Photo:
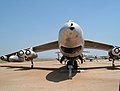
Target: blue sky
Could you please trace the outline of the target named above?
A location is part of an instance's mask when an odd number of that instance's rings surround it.
[[[84,38],[103,42],[115,45],[120,45],[119,39],[120,29],[120,0],[0,0],[0,55],[2,55],[13,52],[13,51],[17,51],[20,49],[26,48],[41,44],[46,43],[50,41],[57,40],[58,38],[58,34],[59,30],[64,23],[68,20],[73,20],[77,22],[82,28],[84,33]],[[42,53],[40,53],[39,57],[54,57],[56,49],[55,51],[51,51]],[[107,53],[106,52],[98,51],[94,51],[93,53],[98,55],[98,54],[102,55]]]

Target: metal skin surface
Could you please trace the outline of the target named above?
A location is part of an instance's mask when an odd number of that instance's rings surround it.
[[[17,55],[13,55],[9,57],[9,61],[12,62],[23,62],[24,60],[24,58],[22,57],[18,57]]]
[[[82,54],[82,53],[84,46],[84,41],[83,37],[82,30],[78,24],[70,20],[71,21],[69,21],[63,25],[64,26],[60,29],[58,42],[60,51],[64,56],[71,57],[76,57]],[[74,51],[74,47],[75,48],[80,46],[82,48],[78,48],[74,53],[70,52],[66,53],[64,50],[63,51],[61,47],[70,48],[68,50],[72,48],[73,48]],[[71,29],[72,26],[73,29]]]
[[[25,53],[26,57],[31,58],[37,58],[38,57],[37,53],[35,53],[32,49],[28,49],[28,51],[27,49]]]

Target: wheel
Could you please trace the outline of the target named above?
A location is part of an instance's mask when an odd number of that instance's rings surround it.
[[[33,65],[31,65],[31,70],[33,67]]]
[[[74,61],[73,68],[75,70],[77,70],[78,66],[77,61]]]
[[[112,66],[114,70],[115,67],[114,58],[112,61]]]
[[[67,69],[69,73],[68,76],[69,79],[72,79],[72,75],[73,67],[73,62],[72,61],[68,61],[67,64]]]
[[[109,61],[112,61],[112,67],[114,70],[115,66],[114,59],[113,58],[109,58]]]
[[[68,68],[69,65],[73,65],[72,61],[68,61],[67,63],[67,70],[69,70],[69,66]]]
[[[114,59],[110,58],[109,57],[109,61],[112,61]]]

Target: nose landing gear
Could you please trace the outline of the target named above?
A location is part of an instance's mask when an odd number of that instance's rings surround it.
[[[78,65],[77,62],[78,61],[68,61],[67,64],[67,68],[69,73],[68,77],[69,75],[69,79],[72,79],[73,74],[72,76],[72,74],[73,70],[77,70]]]

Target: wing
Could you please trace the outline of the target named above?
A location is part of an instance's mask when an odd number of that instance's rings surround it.
[[[88,48],[95,49],[103,50],[107,51],[115,47],[112,45],[107,44],[93,41],[89,40],[85,40],[85,43],[84,48]],[[32,50],[35,52],[41,52],[55,49],[59,49],[58,41],[55,41],[51,42],[44,44],[32,47]],[[6,55],[4,55],[8,57],[6,58],[8,58],[13,55],[16,55],[16,57],[18,53],[19,55],[19,51],[16,51],[18,52],[14,52]],[[25,48],[27,49],[22,49],[24,50],[28,50],[31,48]]]
[[[87,48],[96,49],[103,50],[107,51],[115,47],[112,45],[99,42],[97,42],[90,40],[85,40],[85,44],[84,47]]]
[[[85,44],[84,47],[87,48],[96,49],[103,50],[107,51],[115,47],[112,45],[99,42],[97,42],[90,40],[85,40]],[[55,42],[52,42],[41,45],[33,47],[33,51],[38,52],[40,52],[54,49],[59,49],[58,41],[53,41]]]
[[[99,42],[97,42],[90,40],[85,40],[85,43],[84,48],[98,49],[102,50],[106,50],[107,51],[115,47],[112,45]],[[33,51],[36,52],[49,51],[47,50],[59,49],[58,41],[55,41],[51,42],[40,45],[32,47]],[[8,56],[14,55],[19,52],[15,52],[5,55]],[[29,48],[25,48],[27,49],[22,49],[24,50],[31,49]]]
[[[18,56],[20,57],[23,57],[23,56],[25,57],[24,54],[27,53],[29,54],[29,57],[33,56],[32,57],[37,57],[37,55],[36,52],[42,52],[42,51],[53,50],[53,49],[58,49],[60,47],[58,46],[58,41],[49,42],[50,43],[42,44],[42,45],[35,46],[31,48],[22,49],[24,50],[16,51],[16,52],[13,52],[6,55],[5,56],[1,56],[0,58],[3,60],[5,60],[5,61],[9,61],[9,59],[12,56],[12,59],[13,59],[13,55],[14,55],[14,58],[16,60],[15,58]],[[20,52],[24,53],[21,55]],[[19,59],[17,59],[18,61]],[[29,53],[31,53],[29,54]],[[31,49],[32,49],[32,50]],[[30,54],[31,54],[31,55]],[[27,56],[28,56],[28,55]]]
[[[112,45],[107,44],[99,42],[97,42],[90,40],[85,40],[85,44],[84,47],[87,48],[95,49],[106,50],[107,51],[115,47]],[[33,47],[32,48],[34,52],[39,52],[51,50],[55,49],[59,49],[58,41],[54,41],[52,42],[51,42],[40,45]],[[14,55],[19,52],[15,52],[5,55],[8,56]],[[23,50],[29,49],[31,48],[27,48]]]
[[[33,47],[32,47],[34,52],[40,52],[49,50],[58,49],[59,48],[58,43],[58,41],[53,41],[55,42],[52,42],[41,45]]]
[[[55,41],[51,42],[44,44],[33,47],[32,48],[34,52],[40,52],[49,50],[58,49],[59,48],[58,43],[58,41]],[[20,51],[16,51],[18,52],[14,52],[6,55],[4,56],[9,56],[14,55]],[[25,48],[27,49],[22,49],[24,50],[31,49],[29,48]]]

